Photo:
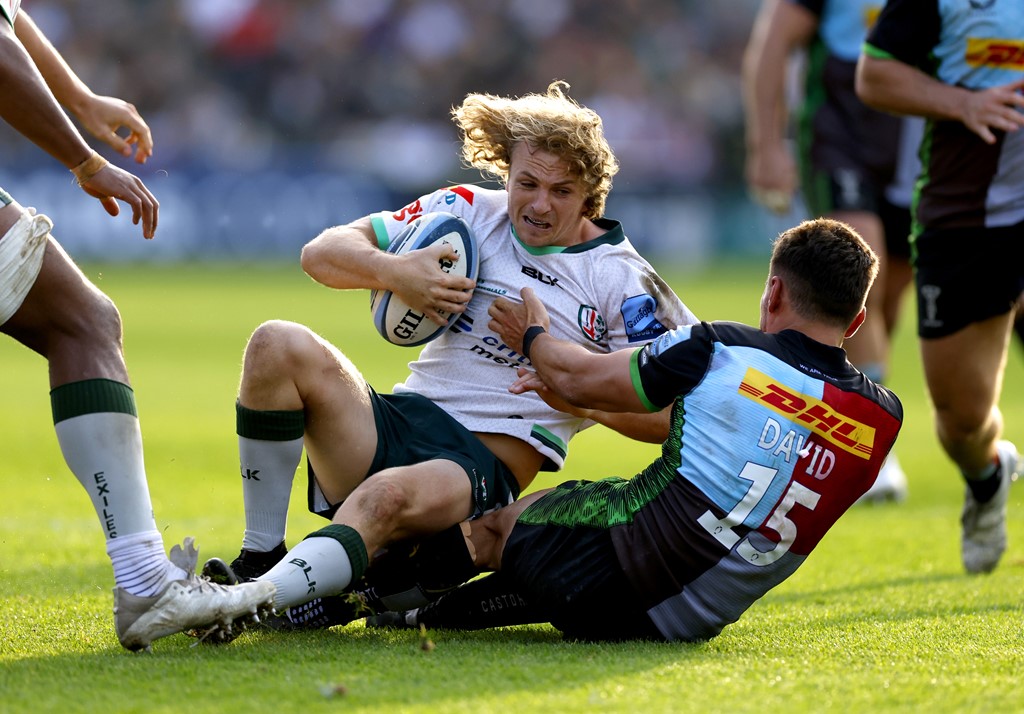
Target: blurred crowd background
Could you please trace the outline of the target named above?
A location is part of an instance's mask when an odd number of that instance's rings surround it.
[[[0,181],[25,205],[36,205],[57,220],[57,236],[80,258],[263,256],[290,255],[325,226],[403,203],[440,185],[481,179],[459,165],[451,108],[470,92],[516,95],[544,90],[554,78],[569,81],[571,97],[599,112],[621,164],[607,214],[624,221],[628,236],[646,253],[697,264],[717,255],[765,251],[778,221],[748,202],[742,180],[743,128],[739,68],[759,0],[129,0],[83,3],[72,0],[24,0],[23,5],[92,90],[134,102],[153,130],[157,150],[146,167],[132,166],[162,202],[159,242],[144,246],[127,220],[111,221],[89,199],[67,188],[67,172],[4,125],[0,129]]]

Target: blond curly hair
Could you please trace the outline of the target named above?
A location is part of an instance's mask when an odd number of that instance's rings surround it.
[[[452,109],[452,116],[462,135],[462,159],[464,163],[507,184],[512,150],[519,142],[526,142],[532,147],[550,152],[568,162],[572,170],[581,180],[586,189],[583,217],[593,219],[603,216],[606,198],[612,187],[612,179],[619,169],[618,163],[604,135],[602,120],[594,111],[580,105],[565,95],[568,83],[560,80],[550,83],[545,94],[528,94],[517,98],[501,97],[488,94],[469,94],[460,105]]]

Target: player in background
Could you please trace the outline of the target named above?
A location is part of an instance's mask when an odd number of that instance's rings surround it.
[[[148,648],[152,640],[213,621],[222,622],[256,613],[259,606],[267,604],[271,587],[261,583],[228,590],[194,575],[197,554],[189,537],[167,557],[153,513],[145,471],[139,422],[122,350],[122,324],[113,302],[88,280],[50,234],[52,223],[46,216],[24,208],[0,188],[0,330],[48,359],[52,409],[57,438],[66,462],[89,495],[104,532],[107,553],[113,565],[115,629],[122,645],[130,650]],[[60,107],[70,110],[86,129],[125,156],[144,164],[154,149],[149,128],[132,105],[115,98],[95,95],[73,72],[28,15],[19,11],[19,1],[1,0],[0,7],[0,115],[11,126],[67,167],[83,191],[98,199],[109,214],[118,216],[120,200],[131,207],[133,223],[141,225],[144,238],[152,238],[157,228],[159,204],[139,178],[107,162],[90,148]],[[121,127],[128,129],[127,138],[115,133]]]
[[[1007,545],[1006,516],[1010,485],[1020,471],[1020,457],[1013,443],[1001,439],[1005,425],[998,404],[1016,311],[1024,286],[1024,127],[1024,17],[1019,4],[982,1],[940,3],[933,0],[890,0],[868,37],[857,69],[857,95],[879,110],[928,118],[922,146],[922,173],[915,198],[913,244],[918,310],[918,332],[924,371],[940,442],[966,483],[962,525],[962,562],[968,573],[987,573],[996,567]]]
[[[912,278],[909,247],[911,186],[917,172],[916,150],[921,133],[921,120],[899,118],[867,107],[855,96],[854,73],[862,42],[884,3],[878,0],[764,0],[756,19],[742,66],[747,145],[746,178],[752,197],[779,214],[788,212],[798,186],[811,216],[830,216],[850,224],[872,246],[880,260],[879,277],[868,300],[868,319],[855,338],[845,345],[852,362],[875,382],[884,382],[888,372],[890,344],[904,296]],[[865,501],[904,500],[908,494],[907,479],[894,453],[889,456],[872,488],[865,495]],[[797,117],[796,161],[788,141],[787,76],[796,52],[806,52],[802,98]]]
[[[498,624],[477,595],[483,591],[519,616],[519,622],[550,622],[571,638],[592,640],[640,638],[693,641],[714,638],[765,593],[794,573],[841,515],[870,487],[900,428],[903,408],[894,393],[871,381],[848,362],[842,345],[864,321],[866,296],[878,266],[871,248],[844,223],[818,218],[784,232],[775,242],[760,310],[760,330],[728,321],[680,327],[637,349],[606,354],[591,354],[550,334],[547,310],[530,288],[523,291],[528,320],[506,322],[501,311],[494,311],[496,329],[506,342],[530,357],[534,372],[521,369],[511,391],[545,390],[574,404],[612,411],[642,412],[672,406],[672,429],[659,458],[632,478],[566,482],[553,489],[530,494],[514,504],[467,524],[469,551],[480,569],[500,571],[467,584],[420,610],[389,620],[403,626],[476,627]]]
[[[396,211],[382,211],[324,231],[302,249],[302,267],[315,280],[331,288],[391,290],[410,307],[445,325],[444,312],[462,315],[452,328],[425,346],[410,367],[411,374],[389,394],[376,393],[342,351],[300,324],[272,320],[257,328],[246,346],[236,410],[246,523],[240,555],[228,567],[212,558],[203,571],[227,581],[257,577],[275,585],[277,611],[312,601],[287,613],[292,622],[324,627],[354,618],[345,598],[320,598],[357,587],[372,556],[396,541],[442,531],[431,543],[452,543],[456,556],[465,551],[459,522],[511,503],[541,470],[561,469],[571,437],[597,421],[633,437],[659,444],[668,432],[668,412],[646,416],[556,411],[535,394],[513,395],[506,389],[517,365],[528,362],[488,327],[487,309],[498,296],[517,295],[523,286],[534,286],[550,306],[553,333],[589,352],[606,353],[646,343],[670,329],[695,322],[695,317],[629,242],[620,223],[603,216],[606,198],[618,167],[597,114],[565,96],[565,82],[553,82],[544,93],[512,98],[472,93],[451,113],[461,133],[463,161],[505,185],[501,190],[463,185],[437,190]],[[419,215],[439,209],[461,216],[475,233],[480,257],[479,281],[444,273],[437,262],[458,257],[442,244],[397,257],[383,250]],[[284,541],[292,480],[304,449],[309,467],[309,509],[333,522],[288,550]],[[434,562],[444,562],[447,550],[442,545]]]

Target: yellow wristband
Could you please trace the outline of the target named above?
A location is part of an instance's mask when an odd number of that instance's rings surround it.
[[[75,177],[77,182],[80,187],[89,181],[104,168],[110,163],[97,153],[93,152],[89,158],[70,170]]]

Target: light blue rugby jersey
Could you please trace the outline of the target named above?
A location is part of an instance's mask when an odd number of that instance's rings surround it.
[[[822,345],[793,330],[771,335],[736,323],[703,323],[670,331],[636,353],[633,366],[637,392],[652,411],[674,403],[671,434],[658,460],[627,483],[621,503],[611,506],[619,524],[611,532],[619,560],[657,627],[669,639],[695,640],[713,637],[770,589],[794,572],[837,519],[870,487],[900,428],[903,408],[893,393],[871,382],[847,362],[843,349]]]

